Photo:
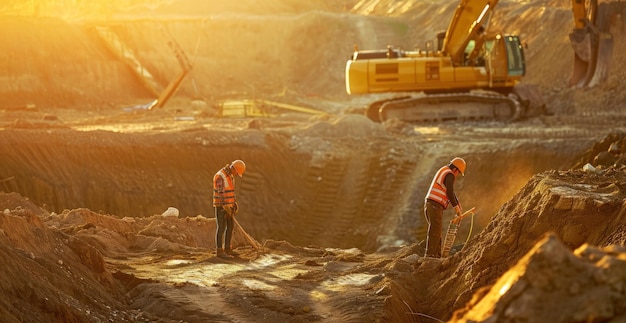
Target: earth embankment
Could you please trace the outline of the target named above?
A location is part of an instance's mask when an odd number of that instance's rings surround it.
[[[492,23],[520,36],[526,41],[527,73],[524,82],[539,84],[550,114],[514,123],[478,121],[412,125],[400,122],[374,123],[358,112],[378,96],[350,97],[345,93],[344,64],[356,44],[362,49],[420,46],[445,27],[457,1],[415,1],[403,7],[391,1],[308,2],[285,0],[261,6],[253,0],[233,3],[176,1],[157,9],[127,8],[122,12],[105,12],[100,16],[51,14],[44,5],[38,13],[0,16],[0,97],[0,211],[0,255],[6,274],[0,277],[0,315],[10,321],[352,321],[507,320],[586,322],[594,319],[617,320],[624,316],[622,293],[624,189],[624,114],[623,73],[616,67],[606,83],[591,89],[568,88],[572,53],[567,38],[572,20],[569,1],[501,1]],[[464,208],[477,207],[475,216],[462,223],[452,256],[443,260],[423,257],[425,230],[422,202],[435,171],[458,155],[468,161],[466,176],[457,180],[457,192]],[[244,159],[248,166],[244,177],[236,179],[240,207],[239,222],[264,248],[256,250],[238,229],[233,244],[241,256],[231,261],[215,257],[210,178],[219,168],[234,159]],[[157,88],[164,88],[181,70],[171,48],[172,40],[181,46],[193,67],[170,102],[163,109],[145,110],[143,106],[156,96],[98,33],[98,27],[112,31],[154,79]],[[218,117],[214,106],[225,98],[262,98],[309,107],[328,114],[304,114],[290,110],[272,110],[273,116]],[[623,63],[621,33],[615,33],[615,67]],[[170,206],[179,209],[180,217],[162,216]],[[564,316],[541,307],[549,303]]]

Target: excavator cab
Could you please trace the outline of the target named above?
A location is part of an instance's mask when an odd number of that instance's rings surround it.
[[[526,74],[526,67],[523,47],[520,38],[514,35],[504,35],[506,36],[497,35],[495,40],[488,41],[487,48],[489,48],[491,69],[494,81],[495,80],[510,78],[520,78]],[[494,66],[494,64],[501,64],[504,66]],[[498,57],[505,55],[507,57]]]

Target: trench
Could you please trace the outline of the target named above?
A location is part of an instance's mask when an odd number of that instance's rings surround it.
[[[419,242],[424,239],[423,198],[435,171],[457,154],[469,161],[467,175],[458,181],[457,193],[465,208],[476,206],[478,211],[473,224],[475,234],[488,223],[491,216],[535,174],[550,169],[567,169],[588,145],[590,138],[559,137],[476,140],[469,144],[455,140],[370,140],[350,147],[331,145],[325,150],[294,149],[292,137],[279,133],[248,129],[242,132],[213,133],[200,129],[175,133],[121,133],[106,131],[77,131],[69,129],[5,130],[0,137],[0,189],[5,192],[17,192],[50,212],[60,213],[67,209],[84,208],[118,217],[145,217],[164,212],[169,207],[178,207],[181,217],[197,216],[212,217],[212,176],[222,166],[234,159],[243,159],[248,166],[244,179],[237,178],[237,193],[242,212],[238,215],[240,223],[258,240],[285,240],[295,245],[361,249],[370,252],[384,246]],[[461,229],[459,237],[469,235],[467,222]]]

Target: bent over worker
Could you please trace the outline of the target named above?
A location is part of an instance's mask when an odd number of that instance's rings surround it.
[[[229,258],[237,254],[231,248],[230,244],[234,225],[234,217],[238,209],[238,205],[236,201],[235,190],[235,183],[234,174],[242,176],[245,171],[246,167],[245,163],[240,160],[236,160],[222,167],[214,176],[213,181],[213,205],[215,209],[216,225],[216,256],[223,258]]]
[[[426,243],[426,250],[425,255],[428,257],[441,257],[442,245],[442,220],[444,211],[451,203],[455,211],[457,217],[462,215],[462,210],[454,190],[454,184],[456,177],[460,174],[464,176],[466,166],[466,162],[461,157],[455,157],[449,164],[442,167],[438,170],[433,179],[425,199],[424,211],[426,220],[428,224],[428,233]]]

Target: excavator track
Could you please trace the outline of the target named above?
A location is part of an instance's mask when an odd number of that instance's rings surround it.
[[[469,92],[465,93],[441,94],[431,94],[420,96],[404,96],[375,102],[368,107],[367,115],[372,121],[381,122],[394,118],[407,122],[435,122],[451,120],[487,120],[514,121],[522,116],[522,109],[519,101],[514,94],[507,95],[493,92]]]

